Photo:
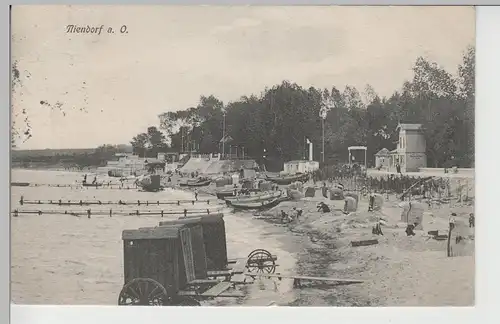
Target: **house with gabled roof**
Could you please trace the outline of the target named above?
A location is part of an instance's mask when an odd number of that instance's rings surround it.
[[[397,126],[396,131],[399,131],[399,137],[396,149],[390,152],[390,158],[389,167],[390,171],[396,171],[396,166],[399,164],[401,168],[401,172],[417,172],[420,168],[424,168],[427,166],[426,147],[426,142],[424,132],[421,124],[400,124]]]

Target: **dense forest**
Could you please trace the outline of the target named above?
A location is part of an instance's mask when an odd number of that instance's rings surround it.
[[[202,153],[221,151],[219,143],[223,135],[223,125],[232,145],[245,148],[246,154],[259,160],[265,153],[268,160],[283,161],[304,158],[306,137],[314,143],[315,160],[321,161],[322,137],[322,115],[324,119],[325,147],[325,162],[329,164],[348,161],[348,146],[363,145],[368,147],[368,163],[373,166],[375,153],[383,148],[394,149],[398,138],[396,131],[397,123],[419,123],[423,125],[427,144],[428,165],[432,167],[456,165],[462,167],[472,167],[474,163],[474,108],[475,86],[475,47],[469,47],[464,53],[462,61],[455,76],[435,63],[419,57],[413,66],[413,78],[407,81],[389,97],[380,97],[369,84],[361,91],[348,85],[342,91],[333,86],[329,89],[305,88],[288,81],[266,89],[259,95],[243,96],[239,100],[225,104],[213,95],[201,97],[198,105],[184,110],[160,114],[160,129],[154,127],[134,138],[131,143],[137,152],[166,149],[167,137],[170,139],[169,151],[186,151],[191,147]],[[159,130],[165,131],[166,137],[160,137]]]

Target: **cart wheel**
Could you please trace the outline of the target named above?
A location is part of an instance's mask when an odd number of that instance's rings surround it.
[[[183,297],[181,301],[176,305],[179,306],[201,306],[200,302],[197,300],[191,297]]]
[[[145,278],[135,278],[124,285],[119,295],[118,305],[123,306],[162,306],[168,304],[168,297],[166,289],[159,283],[153,279]]]
[[[247,267],[249,272],[253,272],[262,273],[266,272],[271,274],[275,272],[276,268],[276,264],[272,257],[271,253],[266,250],[262,249],[257,249],[253,251],[248,255]]]

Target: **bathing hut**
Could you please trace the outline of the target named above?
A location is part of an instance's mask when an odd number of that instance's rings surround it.
[[[420,202],[412,201],[404,202],[399,206],[403,208],[401,215],[401,221],[410,224],[418,224],[415,226],[415,230],[423,230],[423,216],[425,209],[425,204]]]
[[[334,187],[329,189],[329,196],[330,200],[342,200],[344,199],[344,195],[342,190],[340,188]]]
[[[220,270],[225,268],[227,264],[227,249],[225,227],[225,223],[223,218],[223,214],[215,214],[211,215],[206,215],[199,217],[191,217],[168,221],[163,221],[158,224],[161,226],[184,225],[190,228],[201,226],[202,232],[202,239],[205,249],[207,261],[207,268],[209,271],[216,270]]]
[[[136,278],[150,278],[156,280],[166,288],[168,295],[174,295],[189,282],[198,279],[206,279],[207,272],[204,246],[200,237],[200,229],[190,228],[182,224],[178,225],[165,226],[150,228],[143,228],[135,230],[123,230],[122,235],[124,247],[124,274],[125,284]],[[158,269],[164,269],[160,273]]]
[[[304,192],[305,197],[315,197],[316,189],[313,187],[306,187],[305,190],[305,194]]]
[[[354,198],[349,196],[345,198],[344,211],[346,213],[355,212],[357,209],[357,200]]]

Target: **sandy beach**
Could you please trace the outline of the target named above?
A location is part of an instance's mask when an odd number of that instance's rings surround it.
[[[474,302],[474,241],[468,241],[460,256],[446,258],[446,241],[435,241],[425,236],[428,230],[445,230],[451,209],[457,213],[459,222],[464,222],[474,207],[464,204],[443,205],[426,212],[424,219],[424,230],[411,237],[406,236],[400,217],[401,211],[395,198],[390,196],[380,212],[367,212],[368,202],[366,197],[362,198],[357,212],[347,215],[340,212],[344,201],[332,201],[321,198],[318,190],[316,197],[283,203],[271,210],[260,214],[237,213],[224,209],[229,257],[244,256],[254,249],[265,248],[278,256],[277,272],[365,280],[362,284],[335,286],[323,284],[307,284],[301,289],[293,289],[292,280],[275,281],[263,278],[254,284],[241,287],[247,296],[243,298],[218,298],[203,305],[236,305],[265,306],[272,302],[283,306],[473,306]],[[123,284],[123,250],[121,238],[121,230],[158,225],[161,216],[93,216],[93,218],[43,214],[12,217],[12,299],[15,304],[77,304],[116,305],[118,294]],[[60,206],[18,206],[21,194],[26,199],[58,199],[145,200],[192,199],[193,193],[168,188],[158,193],[148,193],[131,190],[47,188],[41,187],[12,187],[12,209],[54,209]],[[13,181],[28,181],[42,183],[73,183],[80,180],[82,174],[67,172],[14,170]],[[281,210],[290,211],[294,206],[304,209],[304,217],[291,224],[281,224],[276,216]],[[383,227],[384,236],[375,236],[370,232],[378,217],[383,217],[386,221]],[[351,240],[371,239],[375,237],[379,244],[355,248],[350,245]],[[320,200],[332,206],[332,212],[325,214],[317,213],[316,206]],[[134,206],[119,207],[134,210]]]

